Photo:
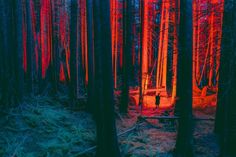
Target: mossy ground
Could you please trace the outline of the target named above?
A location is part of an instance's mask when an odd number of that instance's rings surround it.
[[[55,100],[46,96],[37,96],[39,97],[27,98],[24,103],[23,103],[16,107],[10,107],[6,110],[3,111],[0,120],[0,157],[76,157],[81,152],[96,145],[96,127],[91,115],[81,110],[76,110],[62,103],[63,101]],[[138,125],[136,129],[119,137],[120,149],[123,156],[132,157],[171,157],[175,145],[176,135],[176,122],[165,120],[160,121],[156,120],[153,120],[149,122],[157,127],[157,129],[145,122]],[[218,153],[218,147],[215,135],[213,133],[214,121],[197,121],[194,126],[194,153],[198,157],[215,157]],[[131,106],[127,115],[122,115],[116,112],[118,134],[132,127],[136,124],[139,113],[135,107]],[[203,112],[199,110],[195,112],[196,116],[214,116],[214,110],[210,109],[210,112]],[[94,156],[94,151],[91,152],[80,156]],[[156,111],[150,111],[153,115]],[[66,98],[60,97],[66,101]],[[148,115],[148,111],[144,113]]]

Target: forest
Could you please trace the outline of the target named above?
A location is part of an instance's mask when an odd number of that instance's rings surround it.
[[[0,0],[0,157],[152,157],[236,157],[236,28],[236,0]]]

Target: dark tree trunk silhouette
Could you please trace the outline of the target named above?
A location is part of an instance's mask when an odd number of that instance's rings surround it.
[[[59,10],[53,10],[57,8],[58,7],[55,7],[56,3],[57,2],[50,1],[50,7],[48,7],[52,10],[50,10],[51,14],[51,24],[52,30],[50,38],[52,44],[51,49],[51,54],[50,71],[50,80],[52,87],[52,94],[55,95],[57,93],[58,89],[58,83],[59,75],[57,73],[59,70],[59,66],[57,65],[58,61],[58,42],[55,31],[56,31],[57,25],[58,25],[56,21],[58,17],[56,15]],[[53,3],[55,3],[54,6],[55,8],[53,8]]]
[[[16,17],[15,24],[16,29],[17,51],[15,51],[15,58],[16,58],[14,63],[15,68],[16,80],[16,92],[18,100],[21,101],[22,97],[23,97],[24,89],[24,78],[23,61],[23,24],[23,7],[22,0],[14,0],[14,5],[13,5],[15,9],[14,16]]]
[[[22,92],[23,86],[23,74],[22,63],[23,44],[22,39],[22,5],[21,1],[12,0],[8,1],[0,2],[2,14],[1,21],[1,28],[0,26],[1,31],[0,35],[3,39],[0,45],[1,51],[1,71],[0,69],[1,77],[1,87],[2,91],[0,99],[1,103],[5,105],[16,104],[21,101],[23,90]]]
[[[33,65],[32,63],[34,51],[33,45],[33,38],[32,23],[32,19],[31,14],[32,16],[31,7],[31,1],[26,1],[26,11],[27,27],[27,49],[27,67],[26,76],[27,88],[27,92],[30,94],[34,93],[33,92]]]
[[[124,51],[123,56],[122,77],[122,91],[121,96],[120,111],[126,113],[128,112],[129,96],[129,73],[131,72],[130,68],[131,64],[131,60],[132,44],[132,27],[131,23],[132,19],[132,15],[131,0],[126,0],[128,1],[123,1],[123,53]]]
[[[0,103],[2,103],[2,97],[4,90],[3,92],[3,87],[4,75],[3,77],[4,73],[3,64],[4,63],[3,54],[4,56],[3,51],[0,51],[0,57],[1,55],[0,60]],[[0,13],[2,16],[0,16],[0,39],[3,39],[3,9],[4,5],[3,7],[3,3],[4,2],[0,1]],[[3,50],[3,42],[0,42],[0,50]]]
[[[192,137],[192,0],[180,0],[180,20],[178,38],[179,49],[178,60],[178,70],[177,87],[178,87],[177,91],[177,95],[178,99],[176,103],[176,107],[178,108],[180,118],[179,120],[179,124],[176,145],[175,156],[180,157],[192,157],[192,146],[193,142]]]
[[[71,10],[70,27],[70,62],[70,79],[69,83],[70,97],[72,101],[72,105],[73,104],[75,103],[77,91],[75,90],[77,89],[76,86],[77,83],[76,78],[76,61],[77,43],[77,35],[76,35],[78,30],[77,29],[77,15],[78,5],[77,0],[71,0]]]
[[[94,114],[95,114],[94,105],[95,107],[95,101],[93,101],[95,96],[94,80],[95,76],[94,65],[94,49],[93,32],[93,2],[92,0],[88,0],[86,4],[87,22],[87,26],[88,46],[87,44],[88,50],[88,100],[87,107],[88,111]]]
[[[220,145],[221,147],[220,156],[225,157],[232,157],[236,156],[236,152],[235,148],[236,142],[236,108],[235,104],[236,100],[235,94],[236,96],[236,68],[235,70],[236,62],[236,52],[235,48],[236,40],[236,33],[235,29],[236,25],[236,15],[235,11],[236,7],[236,1],[225,1],[224,7],[223,26],[221,54],[220,58],[219,81],[219,86],[218,97],[216,117],[215,128],[216,133],[220,136]]]
[[[9,14],[10,9],[9,4],[10,6],[9,1],[5,1],[1,0],[0,2],[1,18],[1,31],[2,37],[4,37],[1,43],[2,48],[1,51],[1,56],[2,60],[1,64],[2,74],[3,74],[1,77],[1,90],[2,88],[1,103],[2,105],[6,106],[10,103],[9,100],[10,89],[9,86],[10,70],[8,65],[9,57],[9,41],[10,40],[9,37],[8,32],[9,34],[9,24],[10,12]]]
[[[79,43],[78,46],[77,59],[78,57],[77,67],[77,71],[79,71],[75,74],[77,74],[77,84],[78,82],[77,88],[77,92],[79,96],[83,96],[85,90],[86,80],[86,74],[85,65],[86,63],[83,64],[83,60],[84,60],[84,62],[86,57],[82,54],[84,50],[85,51],[83,47],[85,47],[84,42],[82,39],[82,33],[84,30],[82,26],[82,22],[81,21],[83,16],[84,16],[83,11],[80,10],[78,19],[81,19],[77,21],[78,25],[77,23],[78,30],[77,34],[79,34],[80,35],[76,38],[78,39],[77,43]],[[82,5],[78,7],[81,9],[83,8],[81,7],[85,7],[86,10],[86,6],[81,6],[86,4],[81,1],[80,1],[79,5]],[[85,55],[85,52],[84,53]]]
[[[113,85],[112,72],[111,39],[110,16],[110,0],[94,0],[93,2],[94,8],[93,12],[94,26],[94,42],[95,64],[95,84],[96,94],[95,98],[97,115],[96,117],[97,129],[97,147],[96,156],[99,157],[111,156],[112,157],[119,157],[120,155],[119,148],[117,142],[117,137],[115,121],[114,110]]]

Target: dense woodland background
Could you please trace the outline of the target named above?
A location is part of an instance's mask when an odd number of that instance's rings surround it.
[[[68,98],[63,104],[75,110],[85,111],[92,115],[96,125],[96,156],[106,156],[115,157],[122,156],[118,142],[116,119],[117,115],[127,115],[131,112],[130,107],[132,103],[140,113],[146,109],[152,110],[155,106],[155,96],[160,93],[162,111],[171,110],[175,114],[160,118],[177,120],[177,131],[175,148],[171,154],[178,157],[189,157],[194,155],[193,150],[194,145],[193,134],[196,119],[193,115],[194,109],[216,108],[214,131],[217,137],[220,150],[219,156],[226,157],[236,157],[235,147],[236,143],[236,122],[235,89],[236,75],[235,66],[236,62],[235,39],[236,1],[232,0],[53,0],[0,0],[0,96],[1,118],[7,117],[8,110],[20,107],[21,110],[28,110],[31,106],[21,108],[25,102],[31,101],[33,106],[38,106],[32,101],[37,97],[48,97],[60,103],[62,98]],[[12,156],[16,156],[17,150]],[[2,150],[0,145],[0,156]]]

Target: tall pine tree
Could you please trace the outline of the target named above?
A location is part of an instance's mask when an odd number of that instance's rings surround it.
[[[179,48],[178,57],[178,69],[177,74],[178,72],[177,81],[177,95],[178,99],[176,102],[177,111],[179,111],[179,115],[180,117],[176,144],[175,157],[192,157],[192,146],[193,142],[192,135],[192,0],[180,0],[180,20],[178,38],[178,50]]]
[[[236,100],[235,94],[236,96],[236,68],[235,70],[236,62],[236,52],[235,48],[236,42],[236,29],[235,31],[236,23],[236,15],[235,11],[236,7],[236,1],[225,1],[224,8],[223,24],[222,43],[220,59],[219,80],[219,84],[218,97],[216,117],[215,130],[218,135],[219,135],[220,139],[220,144],[221,148],[220,155],[222,157],[232,157],[236,156],[236,152],[235,148],[236,142],[236,108],[235,104]]]
[[[119,149],[117,141],[117,137],[115,121],[114,108],[113,82],[112,75],[112,64],[111,37],[110,14],[110,0],[94,0],[93,6],[94,32],[94,42],[95,64],[95,85],[96,93],[95,97],[97,116],[96,114],[97,132],[97,149],[96,156],[99,157],[111,156],[114,157],[119,157],[120,155]]]

